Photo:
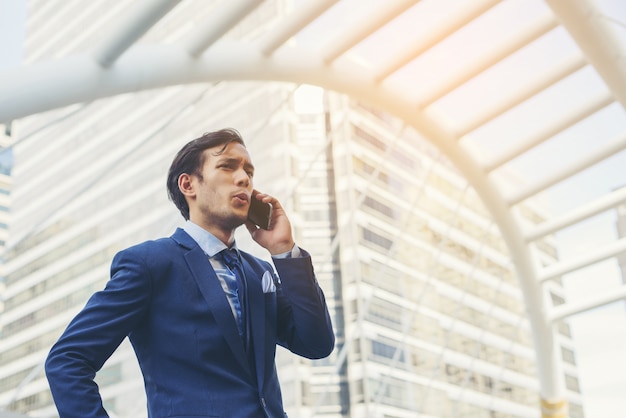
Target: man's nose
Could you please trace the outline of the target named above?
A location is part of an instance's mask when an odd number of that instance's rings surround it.
[[[245,170],[241,169],[237,170],[236,177],[236,183],[237,185],[246,187],[250,185],[250,178],[248,174]]]

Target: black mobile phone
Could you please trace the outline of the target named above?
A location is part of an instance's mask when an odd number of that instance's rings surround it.
[[[249,210],[248,215],[248,220],[249,220],[261,228],[267,230],[269,229],[273,206],[269,203],[265,203],[260,200],[256,199],[253,195],[251,198]]]

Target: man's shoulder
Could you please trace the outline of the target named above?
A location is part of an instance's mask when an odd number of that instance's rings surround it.
[[[157,273],[168,271],[172,265],[184,260],[183,253],[187,251],[177,243],[178,242],[171,236],[141,242],[133,245],[121,250],[113,257],[111,265],[113,270],[121,267],[138,266],[137,268],[147,269]]]
[[[156,252],[170,252],[180,247],[187,247],[193,244],[188,235],[179,228],[174,234],[168,237],[163,237],[144,241],[133,245],[121,251],[125,253],[149,253],[153,254]]]

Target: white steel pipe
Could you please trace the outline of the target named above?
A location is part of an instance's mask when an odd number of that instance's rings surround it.
[[[626,186],[625,186],[599,198],[585,205],[572,210],[552,220],[546,221],[528,230],[524,235],[527,242],[531,242],[584,220],[602,212],[609,210],[616,207],[621,204],[626,202]]]
[[[264,36],[259,43],[259,47],[264,55],[270,55],[293,36],[300,31],[337,2],[339,0],[318,0],[309,2],[302,2],[298,9],[290,16],[282,20],[278,27],[268,34]]]
[[[586,154],[585,157],[574,163],[568,165],[550,175],[546,175],[539,181],[530,185],[525,188],[521,188],[515,193],[504,198],[510,205],[514,205],[562,181],[626,149],[626,132],[600,147]]]
[[[544,73],[542,77],[532,81],[530,84],[520,86],[512,95],[504,97],[500,102],[482,112],[463,126],[459,128],[457,132],[459,136],[465,135],[483,125],[493,119],[546,89],[584,67],[587,63],[582,56],[573,56],[566,60],[560,65]]]
[[[473,62],[467,62],[462,65],[457,66],[458,71],[442,83],[436,86],[420,97],[418,107],[423,108],[431,104],[460,86],[471,79],[504,59],[548,32],[558,26],[558,22],[552,13],[547,13],[527,27],[511,36],[498,40],[497,44],[491,45],[482,58]]]
[[[365,18],[360,18],[353,21],[348,28],[344,28],[342,33],[339,37],[335,38],[324,48],[324,62],[328,64],[332,62],[351,48],[375,32],[391,20],[404,12],[415,4],[421,0],[404,0],[406,1],[388,2],[383,2],[377,3],[378,8],[375,12]]]
[[[545,128],[531,137],[521,141],[517,145],[511,144],[502,154],[497,156],[492,160],[484,164],[485,170],[490,172],[497,169],[507,163],[533,148],[582,120],[590,116],[609,105],[615,101],[614,97],[609,92],[605,92],[586,102],[582,103],[579,107],[563,117],[550,122]]]
[[[607,21],[594,0],[545,0],[581,49],[591,64],[597,71],[622,106],[626,109],[626,55],[626,44],[619,36],[616,31]]]
[[[117,28],[99,45],[95,47],[94,58],[102,67],[108,67],[157,22],[181,1],[179,0],[144,0],[135,4],[117,23]]]
[[[557,263],[545,268],[538,274],[538,279],[541,283],[551,279],[559,277],[563,275],[597,263],[613,257],[622,253],[626,252],[626,238],[622,238],[610,244],[578,257],[574,259]]]
[[[551,311],[549,315],[549,319],[552,323],[574,315],[581,313],[625,299],[626,299],[626,285],[620,285],[618,289],[612,290],[603,294],[589,299],[579,303],[569,303],[555,307]]]
[[[406,65],[422,53],[432,47],[493,7],[498,4],[501,0],[476,0],[466,3],[463,7],[450,14],[451,19],[437,26],[423,42],[417,44],[412,48],[408,48],[401,51],[381,68],[378,71],[375,77],[376,82],[380,83],[397,71]]]
[[[191,56],[196,57],[201,54],[215,42],[238,23],[242,19],[258,7],[265,0],[243,0],[235,1],[231,0],[225,4],[219,4],[205,21],[197,25],[197,29],[187,38],[182,42],[183,48],[187,50]]]

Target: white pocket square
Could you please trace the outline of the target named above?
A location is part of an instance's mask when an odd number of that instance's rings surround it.
[[[262,278],[262,283],[263,293],[271,293],[276,292],[276,288],[272,275],[273,274],[269,271],[265,271]]]

